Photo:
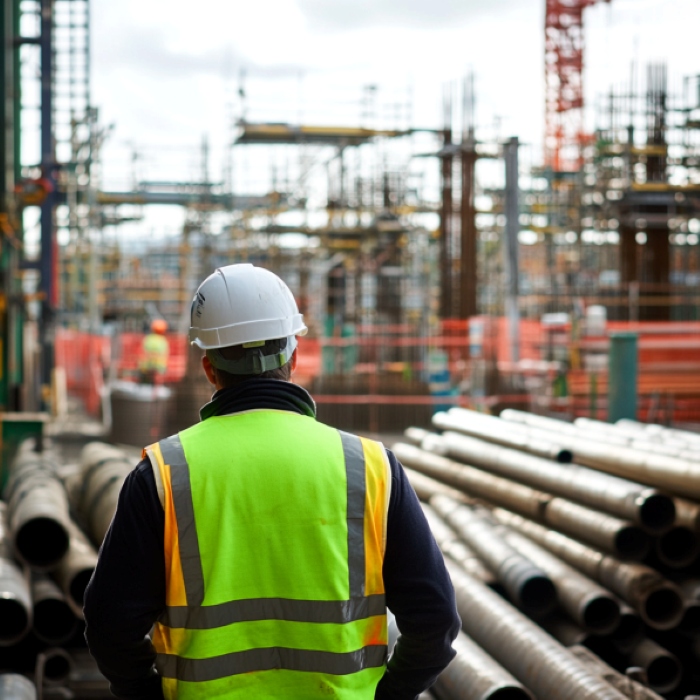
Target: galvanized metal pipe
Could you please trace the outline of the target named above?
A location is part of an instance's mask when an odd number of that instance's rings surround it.
[[[668,455],[655,454],[632,449],[624,446],[613,446],[593,440],[572,435],[570,445],[574,455],[575,462],[626,478],[637,479],[641,482],[679,495],[700,498],[700,473],[695,462]],[[523,412],[516,412],[508,408],[500,414],[504,419],[533,424],[529,422],[535,419],[541,426],[543,421],[551,421],[550,430],[562,430],[566,423],[538,416],[534,417],[522,417]]]
[[[485,566],[481,560],[458,536],[435,511],[429,504],[421,504],[432,532],[443,554],[450,557],[468,573],[489,587],[500,592],[505,592],[497,577]]]
[[[556,528],[624,558],[643,558],[649,550],[650,541],[646,533],[632,524],[609,515],[551,495],[512,481],[425,451],[400,443],[394,446],[394,453],[403,463],[466,492],[470,495],[480,497]],[[457,436],[466,440],[473,440],[463,436]],[[504,449],[494,445],[495,449]]]
[[[435,447],[453,457],[502,476],[589,506],[635,523],[654,533],[660,533],[673,525],[675,512],[672,499],[647,486],[588,468],[572,464],[564,466],[556,462],[488,443],[449,430],[444,435],[425,438],[423,447],[432,451]],[[507,432],[509,427],[507,422],[503,422],[503,431]]]
[[[471,508],[441,495],[432,498],[430,504],[441,517],[454,529],[470,548],[474,550],[486,566],[500,581],[511,600],[530,615],[546,615],[556,604],[556,590],[552,582],[542,570],[508,544],[504,540],[496,531],[495,527]]]
[[[560,700],[621,700],[624,696],[590,671],[570,653],[537,625],[511,606],[497,594],[465,573],[455,564],[448,561],[447,565],[454,585],[458,608],[462,618],[464,631],[480,646],[539,698],[556,698]]]
[[[31,597],[28,584],[27,576],[15,563],[10,554],[11,550],[6,527],[6,505],[0,501],[0,646],[9,646],[18,642],[29,632],[32,622],[32,616]]]
[[[35,570],[46,571],[54,567],[68,551],[69,502],[65,489],[57,474],[56,465],[47,453],[36,454],[27,445],[23,445],[13,463],[3,497],[8,503],[8,524],[15,550],[20,558]]]
[[[641,564],[624,562],[600,552],[560,533],[547,529],[512,512],[498,508],[493,511],[494,517],[504,524],[515,529],[544,547],[585,574],[621,597],[637,611],[645,623],[656,629],[665,630],[674,628],[683,617],[683,602],[680,590],[656,571]]]
[[[457,654],[447,668],[441,673],[433,687],[441,700],[534,700],[531,693],[469,637],[461,631],[452,645]]]
[[[631,665],[638,666],[645,670],[649,687],[660,693],[667,693],[673,691],[681,681],[683,670],[678,658],[651,639],[644,638],[631,650],[628,657]]]
[[[132,470],[134,465],[124,452],[106,443],[93,442],[86,444],[81,453],[81,468],[82,482],[80,502],[80,509],[88,525],[90,537],[97,546],[101,544],[108,529],[116,508],[121,487],[126,477]]]
[[[82,619],[83,615],[82,611],[84,594],[97,562],[97,554],[94,548],[76,524],[71,521],[68,526],[70,537],[70,544],[68,552],[62,560],[54,573],[55,578],[64,594],[67,601],[75,615]]]
[[[456,431],[477,438],[532,454],[561,463],[569,463],[573,460],[571,451],[564,446],[553,441],[533,434],[526,426],[504,426],[503,419],[460,408],[455,408],[445,412],[438,412],[433,415],[432,424],[441,430]]]
[[[0,697],[3,700],[36,700],[37,695],[35,686],[27,677],[14,673],[2,673],[0,676]]]
[[[34,575],[32,582],[33,620],[33,632],[39,639],[48,644],[55,645],[63,643],[71,639],[77,629],[78,621],[72,609],[67,602],[64,595],[54,582],[44,576]]]
[[[555,585],[559,604],[570,617],[587,631],[600,635],[611,633],[618,626],[620,618],[620,608],[616,600],[609,592],[581,573],[523,535],[504,527],[501,531],[506,542],[545,572]]]

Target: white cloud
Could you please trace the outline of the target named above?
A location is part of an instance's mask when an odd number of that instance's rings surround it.
[[[468,19],[488,15],[493,15],[528,4],[532,5],[536,0],[455,0],[433,0],[429,3],[424,0],[298,0],[300,7],[312,27],[327,30],[344,30],[359,27],[378,26],[424,28],[443,27],[461,23]]]

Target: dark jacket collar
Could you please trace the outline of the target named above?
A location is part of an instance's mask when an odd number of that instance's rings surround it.
[[[309,393],[301,387],[288,381],[270,379],[252,378],[235,387],[221,390],[214,393],[212,400],[200,409],[200,415],[201,421],[213,416],[218,416],[258,409],[284,410],[315,418],[316,414],[316,405]]]

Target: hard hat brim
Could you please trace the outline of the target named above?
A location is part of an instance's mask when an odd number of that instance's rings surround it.
[[[190,344],[195,345],[204,350],[240,345],[248,342],[273,340],[293,336],[304,336],[309,330],[304,323],[302,314],[296,314],[290,318],[263,319],[256,321],[247,321],[219,328],[204,329],[193,326],[189,330]]]

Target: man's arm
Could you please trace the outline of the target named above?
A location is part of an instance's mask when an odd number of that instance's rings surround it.
[[[386,551],[383,569],[387,606],[394,614],[401,634],[390,658],[386,672],[377,687],[375,700],[412,700],[431,685],[455,655],[451,645],[459,631],[461,623],[456,607],[454,592],[442,555],[433,537],[418,500],[401,466],[391,452],[387,451],[392,471],[392,490],[389,508]]]
[[[116,513],[100,550],[97,567],[85,593],[84,613],[87,626],[85,635],[89,648],[101,671],[110,682],[112,691],[117,697],[132,700],[163,700],[161,682],[154,669],[155,653],[148,634],[165,605],[165,569],[163,545],[164,531],[164,513],[158,497],[150,462],[146,459],[127,477],[121,490]]]

